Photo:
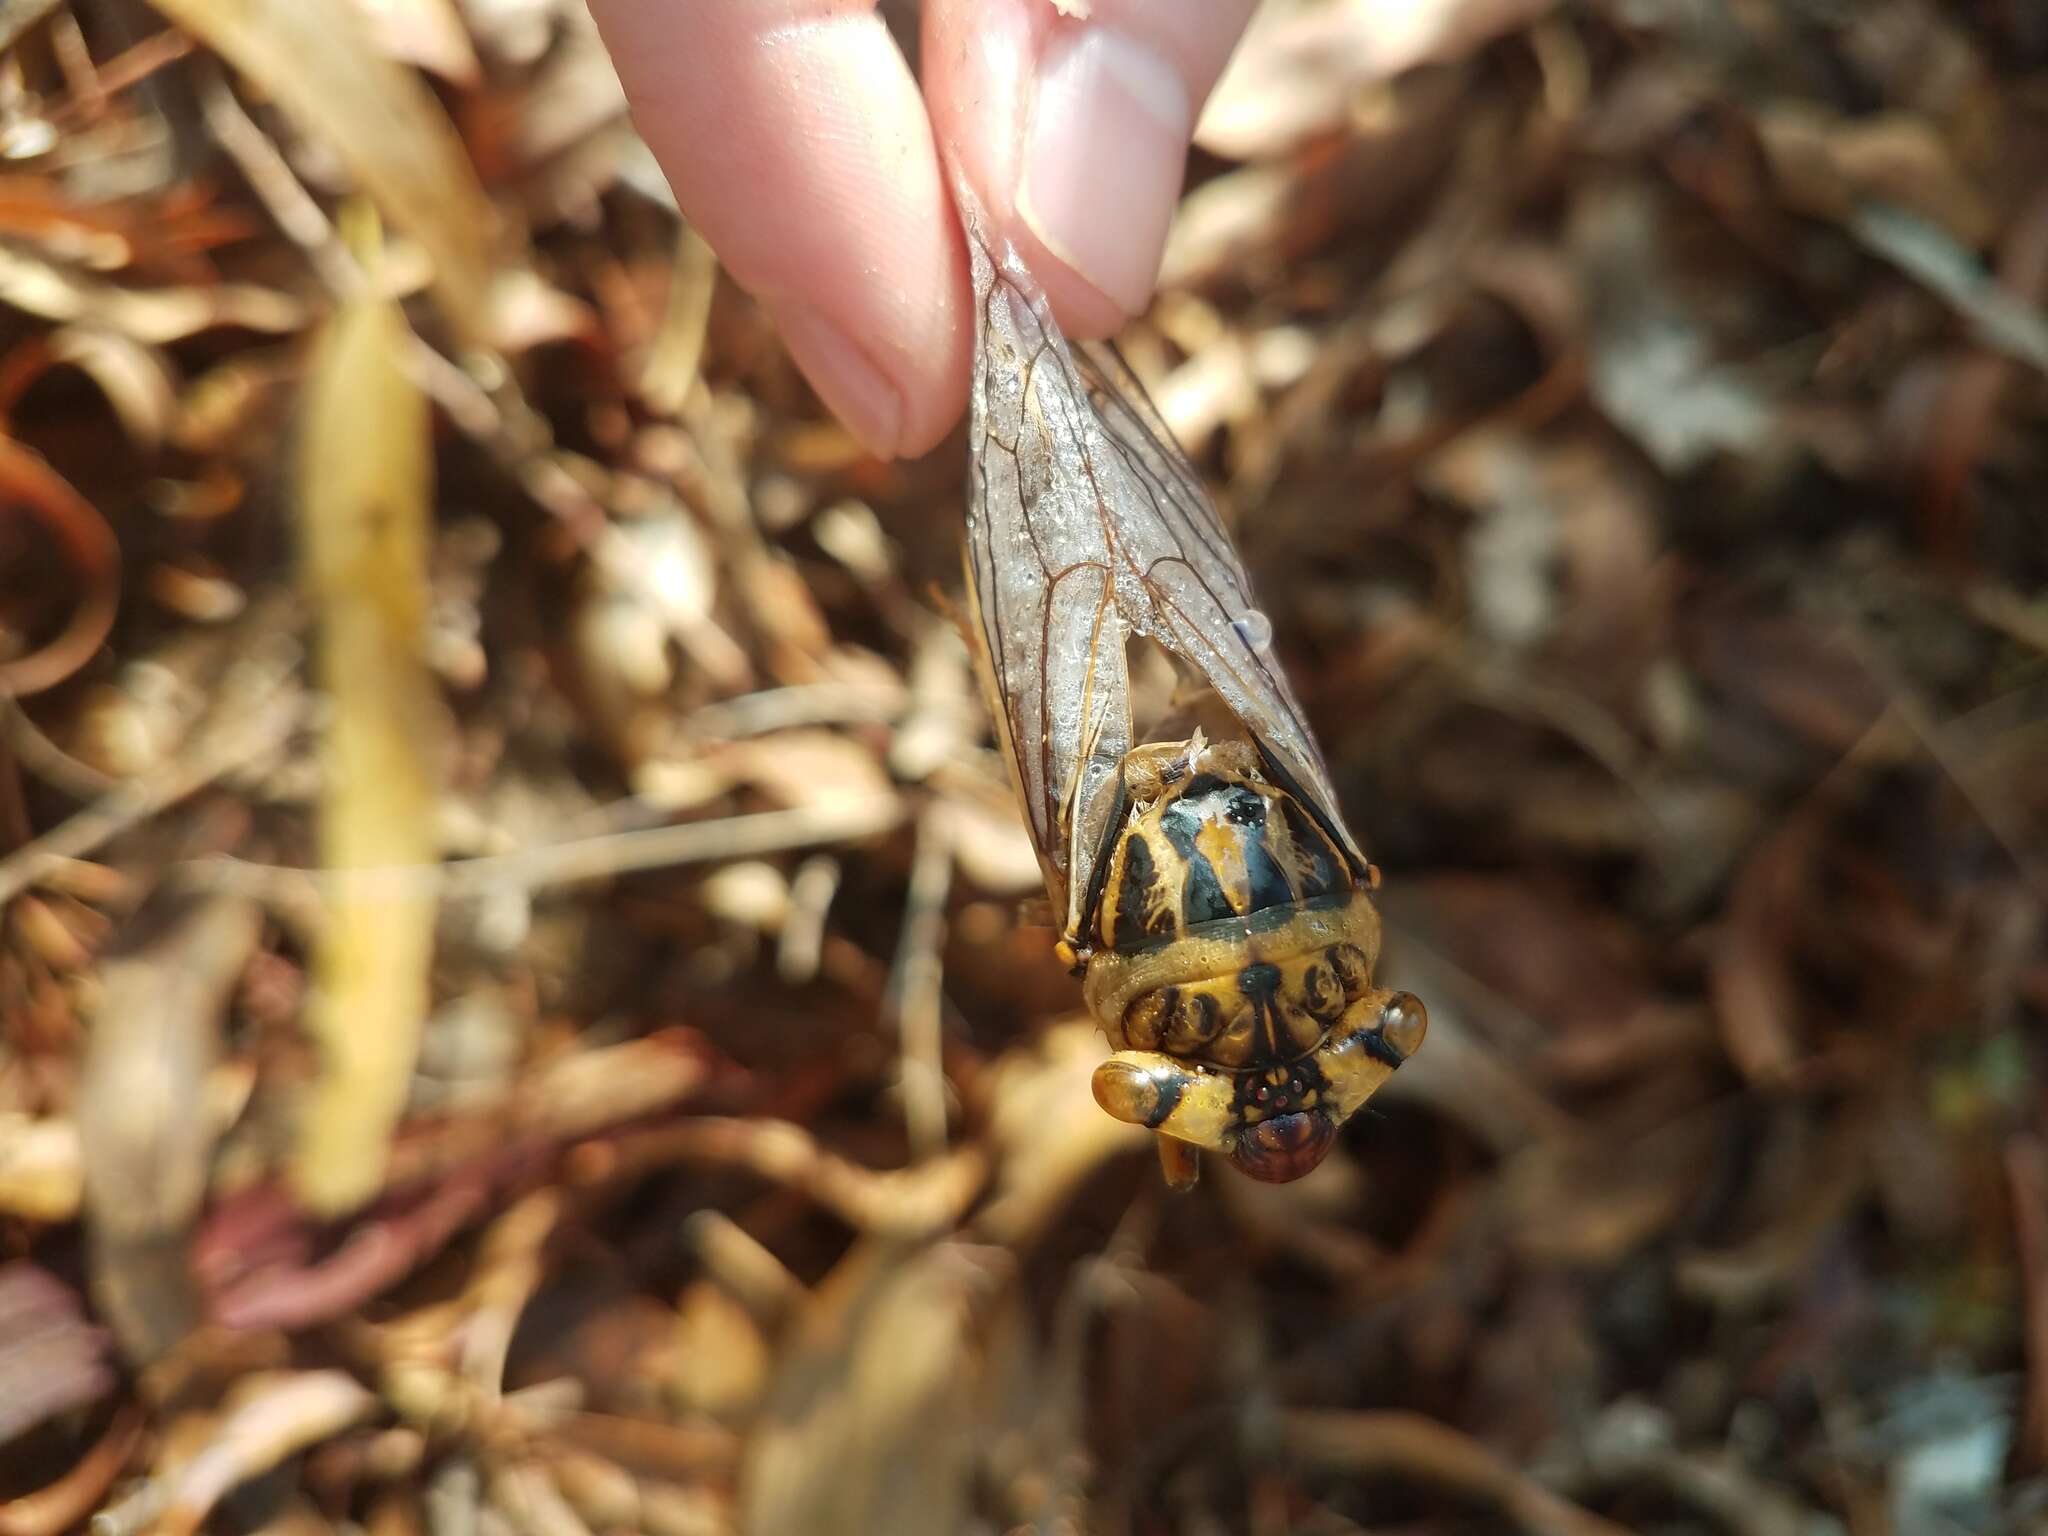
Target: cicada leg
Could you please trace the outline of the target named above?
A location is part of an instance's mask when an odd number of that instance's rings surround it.
[[[1226,1154],[1232,1151],[1238,1129],[1234,1084],[1230,1074],[1205,1069],[1160,1052],[1123,1051],[1103,1062],[1093,1074],[1092,1087],[1097,1103],[1114,1118],[1161,1132],[1162,1136]]]
[[[1195,1188],[1200,1176],[1200,1154],[1198,1149],[1189,1143],[1162,1134],[1155,1137],[1163,1176],[1168,1187],[1179,1193]]]
[[[1420,1000],[1409,992],[1374,991],[1357,1000],[1346,1013],[1348,1024],[1342,1021],[1312,1056],[1325,1085],[1324,1110],[1341,1125],[1377,1091],[1400,1065],[1420,1047],[1427,1030],[1427,1012]]]
[[[1288,1109],[1278,1113],[1254,1107],[1277,1099],[1258,1086],[1269,1074],[1218,1072],[1159,1052],[1119,1051],[1097,1068],[1091,1084],[1098,1104],[1114,1118],[1152,1129],[1178,1142],[1223,1153],[1244,1173],[1266,1182],[1288,1182],[1316,1168],[1334,1144],[1337,1131],[1420,1045],[1427,1030],[1426,1012],[1418,999],[1405,992],[1373,991],[1356,1000],[1339,1026],[1310,1055],[1271,1071],[1286,1085]],[[1162,1147],[1161,1156],[1170,1183],[1175,1181],[1185,1154]],[[1257,1101],[1246,1099],[1245,1088],[1260,1095]]]

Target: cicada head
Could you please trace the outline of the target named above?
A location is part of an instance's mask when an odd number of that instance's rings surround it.
[[[1113,1117],[1226,1156],[1243,1173],[1266,1182],[1287,1182],[1309,1173],[1328,1155],[1339,1129],[1421,1045],[1427,1029],[1426,1009],[1411,993],[1374,990],[1347,1007],[1342,1021],[1315,1050],[1288,1064],[1228,1071],[1154,1051],[1122,1051],[1103,1062],[1091,1083],[1098,1104]]]

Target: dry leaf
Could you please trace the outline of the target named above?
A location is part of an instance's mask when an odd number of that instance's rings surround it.
[[[56,322],[80,322],[106,327],[146,344],[167,344],[213,328],[241,328],[269,334],[292,332],[306,324],[306,306],[289,295],[247,284],[223,283],[202,287],[129,288],[76,274],[17,247],[0,246],[0,302]]]
[[[16,1260],[0,1266],[0,1448],[50,1417],[88,1405],[106,1393],[114,1382],[104,1358],[104,1334],[87,1323],[78,1297],[54,1276],[31,1262]],[[0,1516],[5,1516],[13,1505],[0,1501]]]
[[[475,87],[480,79],[480,65],[455,0],[354,0],[367,17],[376,43],[392,58],[431,71],[460,86]]]
[[[410,335],[395,305],[364,299],[344,309],[322,340],[309,386],[299,467],[304,583],[320,615],[319,680],[333,710],[322,753],[325,775],[320,831],[322,864],[335,870],[432,865],[440,852],[435,831],[440,715],[425,656],[430,469],[427,407],[405,371]],[[307,1027],[323,1050],[323,1069],[306,1106],[291,1174],[297,1191],[315,1211],[340,1212],[367,1200],[381,1186],[388,1142],[404,1104],[426,1015],[436,907],[432,886],[371,879],[338,888],[318,938]]]
[[[1371,85],[1428,62],[1456,58],[1549,10],[1556,0],[1291,0],[1260,7],[1207,103],[1196,131],[1196,142],[1211,154],[1245,160],[1275,157],[1314,136],[1342,127],[1358,95]]]
[[[75,1120],[37,1117],[15,1113],[0,1113],[0,1213],[36,1222],[61,1223],[75,1218],[84,1191],[81,1140]]]
[[[802,1532],[809,1536],[863,1536],[885,1528],[895,1536],[953,1536],[967,1527],[975,1449],[974,1316],[1005,1273],[998,1252],[945,1243],[924,1249],[871,1240],[846,1257],[807,1303],[740,1477],[744,1528],[760,1532]]]
[[[157,8],[250,76],[300,127],[341,158],[386,216],[425,246],[434,264],[436,297],[465,346],[488,347],[496,337],[493,321],[495,214],[446,115],[422,82],[379,51],[357,5],[348,0],[153,0]]]
[[[189,1280],[188,1239],[204,1198],[218,1124],[205,1110],[206,1082],[220,1055],[222,1019],[230,992],[256,949],[262,918],[251,902],[216,896],[178,910],[176,903],[145,909],[135,925],[145,930],[104,963],[100,997],[83,1070],[78,1111],[83,1140],[94,1296],[132,1362],[149,1363],[164,1354],[197,1323],[200,1309]]]

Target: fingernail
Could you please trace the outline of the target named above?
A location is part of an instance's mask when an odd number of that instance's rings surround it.
[[[1112,28],[1092,26],[1069,30],[1053,40],[1041,61],[1019,196],[1019,212],[1038,239],[1079,275],[1130,314],[1142,310],[1150,300],[1171,217],[1180,191],[1192,121],[1190,97],[1178,73],[1159,55]]]
[[[893,457],[900,445],[904,405],[896,386],[845,331],[816,308],[798,299],[769,300],[767,305],[788,350],[823,401],[869,450],[882,457]]]

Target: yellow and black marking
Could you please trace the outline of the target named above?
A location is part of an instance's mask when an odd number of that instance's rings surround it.
[[[1338,1128],[1416,1051],[1426,1032],[1426,1013],[1412,994],[1377,991],[1360,1000],[1354,1023],[1329,1035],[1315,1050],[1293,1061],[1260,1070],[1225,1072],[1156,1052],[1123,1050],[1102,1064],[1093,1076],[1093,1091],[1101,1107],[1115,1118],[1152,1129],[1183,1143],[1221,1153],[1247,1175],[1269,1182],[1289,1182],[1313,1169],[1333,1146]]]
[[[1207,744],[1200,740],[1139,748],[1124,759],[1117,810],[1090,892],[1084,995],[1118,1051],[1094,1076],[1095,1097],[1114,1117],[1156,1130],[1178,1147],[1161,1158],[1170,1182],[1183,1188],[1194,1179],[1193,1147],[1217,1151],[1253,1177],[1278,1182],[1300,1177],[1324,1159],[1341,1125],[1421,1043],[1427,1020],[1416,998],[1372,987],[1381,927],[1369,895],[1375,872],[1347,855],[1325,816],[1269,777],[1271,762],[1245,743]]]
[[[1203,768],[1170,785],[1149,805],[1138,805],[1107,856],[1097,903],[1097,941],[1106,950],[1128,951],[1175,940],[1200,925],[1342,896],[1356,883],[1349,864],[1320,824],[1286,791],[1251,776],[1248,764],[1230,763],[1224,772],[1205,761]],[[1211,749],[1208,758],[1223,757],[1222,749]]]

